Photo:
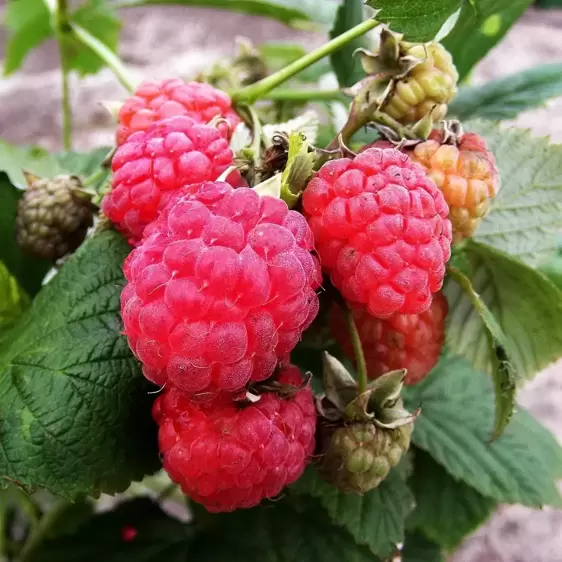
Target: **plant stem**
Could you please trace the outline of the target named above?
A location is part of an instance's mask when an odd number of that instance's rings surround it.
[[[352,311],[347,304],[341,304],[345,307],[344,309],[349,335],[353,346],[356,364],[358,379],[358,391],[360,395],[365,392],[367,388],[367,369],[365,357],[363,352],[361,340],[354,320]]]
[[[59,521],[59,515],[67,509],[69,503],[65,500],[60,500],[41,518],[36,525],[32,527],[30,534],[22,548],[19,559],[24,562],[33,558],[38,548],[40,548],[42,542],[50,530],[52,523]]]
[[[51,13],[58,44],[61,73],[62,132],[63,134],[63,147],[65,151],[70,151],[72,147],[72,110],[71,106],[69,78],[70,69],[69,54],[67,49],[69,28],[67,0],[56,0],[56,4],[50,3],[51,9],[55,9]]]
[[[344,103],[349,101],[347,97],[339,90],[298,89],[283,89],[279,88],[269,92],[262,97],[262,99],[276,101],[312,102],[317,101],[339,101]]]
[[[83,28],[75,23],[70,24],[71,31],[76,40],[80,42],[94,52],[97,56],[101,58],[114,74],[119,81],[129,93],[133,93],[135,88],[134,81],[129,74],[129,72],[116,54],[114,53],[102,42]]]
[[[264,97],[267,93],[288,80],[295,75],[316,62],[341,48],[358,37],[364,34],[378,25],[377,20],[370,19],[365,21],[333,39],[319,48],[314,50],[275,73],[261,80],[238,91],[233,94],[233,101],[239,103],[243,102],[251,104]]]
[[[166,499],[171,496],[177,491],[178,491],[178,485],[172,482],[159,493],[158,498],[157,498],[159,503],[160,502]]]
[[[101,168],[89,176],[82,182],[83,188],[87,188],[98,183],[108,175],[108,169]]]
[[[19,487],[14,485],[12,488],[15,496],[17,496],[17,501],[19,506],[24,513],[28,520],[32,531],[40,523],[41,511],[37,505],[30,497],[30,495]]]

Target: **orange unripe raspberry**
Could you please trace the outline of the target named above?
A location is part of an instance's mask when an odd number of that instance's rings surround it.
[[[449,217],[453,226],[453,243],[473,235],[479,223],[489,210],[492,199],[496,196],[500,188],[500,181],[493,154],[488,150],[485,140],[475,133],[461,134],[453,145],[444,143],[444,133],[440,130],[433,130],[428,140],[417,145],[410,153],[411,159],[423,166],[429,176],[442,192],[450,210]]]

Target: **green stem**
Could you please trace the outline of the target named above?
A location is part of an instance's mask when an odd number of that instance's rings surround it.
[[[41,545],[44,539],[49,532],[53,524],[59,521],[59,516],[67,509],[69,504],[66,500],[60,500],[47,512],[35,526],[33,526],[31,532],[20,553],[19,559],[22,562],[26,562],[31,559],[33,559],[36,552]]]
[[[278,88],[264,95],[262,99],[266,100],[277,101],[309,102],[320,101],[337,101],[345,103],[350,100],[339,90],[298,89],[284,89]]]
[[[103,60],[124,87],[129,93],[133,93],[135,88],[134,81],[129,74],[129,72],[116,54],[112,51],[102,42],[83,28],[75,23],[70,24],[72,33],[76,40],[80,42],[87,47]]]
[[[72,112],[70,99],[69,76],[68,66],[65,59],[67,58],[65,54],[64,55],[61,49],[61,57],[62,95],[63,134],[63,147],[66,152],[70,151],[72,148]]]
[[[84,186],[82,187],[87,188],[98,183],[107,176],[109,170],[101,168],[83,180],[82,185]]]
[[[69,79],[70,67],[68,48],[69,22],[68,17],[68,7],[67,0],[48,1],[48,3],[58,44],[61,73],[61,98],[62,120],[63,147],[65,151],[70,151],[72,147],[72,114]]]
[[[41,511],[37,505],[30,497],[30,495],[19,487],[14,485],[12,489],[17,497],[17,501],[18,505],[24,513],[30,524],[32,531],[40,523]]]
[[[275,73],[261,80],[238,91],[233,94],[233,100],[238,103],[244,102],[251,104],[262,98],[269,92],[303,70],[316,62],[341,48],[358,37],[364,34],[378,25],[377,20],[370,19],[365,21],[333,39],[319,48],[314,50]]]
[[[352,310],[344,303],[344,309],[349,335],[353,346],[356,364],[358,379],[358,391],[360,395],[365,392],[367,388],[367,367],[365,357],[363,352],[361,340],[354,320]]]
[[[177,491],[178,491],[178,485],[172,482],[171,484],[170,484],[161,491],[158,496],[158,502],[160,502],[166,499],[171,496]]]
[[[455,279],[468,297],[471,303],[479,314],[482,317],[486,312],[484,303],[475,291],[469,278],[459,269],[453,266],[449,265],[447,267],[447,273],[454,279]]]

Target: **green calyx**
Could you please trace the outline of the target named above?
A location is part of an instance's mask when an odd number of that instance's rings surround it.
[[[449,56],[439,43],[410,43],[402,41],[402,35],[383,29],[380,35],[380,40],[377,51],[358,49],[355,54],[360,57],[361,63],[367,76],[345,92],[353,98],[350,119],[361,126],[371,124],[377,128],[382,128],[383,135],[393,141],[404,139],[426,139],[437,121],[443,118],[448,103],[456,90],[457,75]]]
[[[317,462],[319,470],[325,479],[342,490],[362,494],[378,486],[409,448],[410,439],[417,413],[411,414],[403,407],[401,392],[405,374],[404,370],[390,372],[371,382],[366,391],[358,394],[357,383],[341,362],[326,352],[324,358],[324,377],[325,395],[318,400],[318,406],[321,416],[319,427],[319,454]]]

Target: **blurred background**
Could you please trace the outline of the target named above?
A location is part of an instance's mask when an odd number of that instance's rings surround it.
[[[313,32],[296,31],[270,20],[194,7],[141,7],[122,10],[121,58],[131,70],[135,79],[180,76],[188,78],[209,67],[216,60],[233,52],[235,36],[246,36],[257,44],[266,41],[292,41],[311,48],[321,43],[323,37]],[[60,149],[60,79],[57,47],[54,41],[48,41],[28,56],[21,71],[0,80],[0,136],[6,141],[17,144],[37,144],[48,149]],[[517,505],[500,509],[485,526],[466,542],[451,560],[455,562],[562,562],[562,511],[547,508],[540,513]],[[544,63],[562,61],[562,0],[542,0],[528,10],[503,41],[477,67],[470,79],[472,83],[480,83]],[[72,103],[74,110],[74,143],[76,151],[111,144],[114,126],[108,112],[98,103],[103,100],[121,100],[126,93],[107,69],[81,80],[72,76]],[[562,362],[543,372],[523,390],[519,399],[562,441]],[[518,126],[532,129],[535,135],[550,135],[554,142],[562,142],[562,97],[543,108],[521,114],[514,123]],[[0,27],[0,60],[4,55],[5,30]],[[0,0],[0,17],[4,15],[7,0]]]

